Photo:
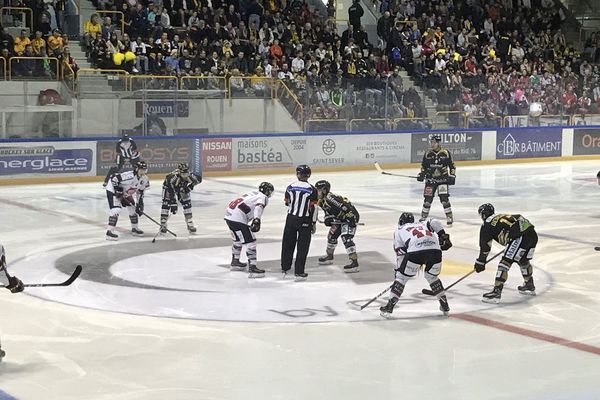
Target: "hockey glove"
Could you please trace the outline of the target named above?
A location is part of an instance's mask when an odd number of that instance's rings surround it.
[[[121,198],[123,195],[123,189],[120,187],[116,187],[114,190],[114,195],[119,198]]]
[[[474,266],[475,271],[478,273],[483,272],[485,269],[485,261],[482,261],[478,259],[475,263]]]
[[[175,215],[177,213],[178,209],[178,207],[176,203],[172,203],[171,205],[170,203],[170,210],[171,214]]]
[[[332,226],[335,220],[335,217],[331,215],[327,215],[329,216],[325,216],[324,221],[324,225],[330,227]]]
[[[135,211],[138,216],[142,216],[144,212],[144,203],[142,198],[140,198],[136,207],[136,209]]]
[[[421,173],[417,174],[417,181],[419,182],[423,182],[425,178],[425,173],[423,172],[419,172]]]
[[[259,218],[255,218],[251,221],[251,225],[250,228],[251,232],[259,232],[261,227],[261,221]]]
[[[449,175],[446,180],[446,183],[449,185],[455,185],[455,181],[456,177],[453,175]]]
[[[6,287],[6,289],[10,290],[12,293],[16,293],[21,292],[24,290],[24,286],[22,281],[16,277],[15,278],[14,276],[9,278],[9,283]]]
[[[135,201],[132,196],[124,196],[123,198],[122,196],[121,202],[122,206],[126,207],[131,206],[135,206]]]
[[[440,243],[440,247],[442,251],[445,251],[451,248],[452,246],[452,244],[450,240],[450,235],[446,233],[441,233],[439,236]]]

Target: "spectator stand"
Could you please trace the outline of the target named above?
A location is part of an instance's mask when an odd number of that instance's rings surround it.
[[[10,80],[17,80],[40,79],[42,80],[49,79],[61,80],[61,72],[59,59],[55,57],[10,57],[8,64],[8,76]]]
[[[0,8],[0,26],[4,26],[7,32],[13,36],[17,36],[20,30],[24,28],[28,28],[30,32],[34,29],[34,23],[33,10],[28,7],[4,6]]]

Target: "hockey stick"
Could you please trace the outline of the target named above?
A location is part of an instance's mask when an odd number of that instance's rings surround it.
[[[477,271],[475,271],[474,269],[447,287],[444,291],[447,291],[460,282],[472,274]],[[487,260],[485,264],[489,263],[490,262],[505,252],[502,250],[491,258]],[[433,296],[434,294],[432,290],[428,289],[422,289],[422,293],[426,295]]]
[[[415,179],[418,177],[416,176],[407,175],[391,173],[384,171],[378,163],[379,162],[375,162],[374,165],[378,172],[379,172],[384,175],[396,176],[401,177],[413,178]]]
[[[27,284],[23,284],[24,287],[54,287],[69,286],[78,278],[82,271],[82,265],[77,265],[75,269],[69,278],[63,282],[59,283],[49,283]],[[7,277],[11,278],[5,268],[4,271]],[[2,286],[5,287],[7,286]]]
[[[154,219],[144,212],[142,212],[142,216],[143,215],[162,228],[162,225]],[[167,232],[171,234],[175,237],[177,237],[177,235],[173,232],[168,229],[167,228]],[[154,241],[153,242],[154,244]]]
[[[360,311],[361,311],[369,305],[387,292],[392,288],[393,284],[392,284],[383,291],[369,301],[365,304],[361,306],[360,307]]]
[[[337,221],[335,222],[333,222],[332,225],[341,225],[344,223]],[[363,226],[366,224],[358,222],[360,223],[356,223],[357,226]],[[324,224],[324,221],[322,221],[318,219],[317,218],[317,222]]]

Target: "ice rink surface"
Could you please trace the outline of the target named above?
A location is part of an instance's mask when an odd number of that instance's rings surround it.
[[[497,212],[522,213],[535,225],[540,238],[533,262],[538,297],[521,296],[515,289],[522,281],[517,265],[512,267],[500,306],[481,303],[481,294],[492,287],[497,264],[493,262],[482,274],[474,274],[448,292],[451,317],[442,317],[437,302],[419,292],[428,285],[422,275],[409,282],[392,320],[382,320],[378,311],[386,297],[360,312],[354,309],[391,284],[395,259],[391,238],[401,211],[421,212],[422,185],[411,179],[381,175],[374,171],[314,173],[311,182],[328,178],[334,193],[346,195],[358,208],[363,223],[355,238],[362,271],[345,275],[340,268],[348,261],[341,242],[333,266],[317,266],[316,258],[325,252],[327,228],[320,224],[311,246],[307,265],[308,281],[298,283],[280,274],[279,257],[284,218],[283,190],[295,177],[284,175],[205,179],[192,194],[197,236],[188,235],[181,212],[171,217],[169,226],[179,237],[163,236],[151,243],[157,227],[145,218],[140,219],[145,238],[130,237],[126,212],[119,218],[120,241],[106,242],[107,200],[100,183],[0,187],[1,242],[7,249],[9,270],[27,283],[63,281],[78,263],[85,268],[80,278],[69,288],[30,289],[18,295],[0,291],[1,339],[8,356],[0,364],[0,399],[145,399],[246,399],[523,399],[600,399],[600,253],[593,250],[600,242],[600,190],[595,181],[598,161],[576,161],[459,167],[451,196],[456,222],[449,232],[455,247],[445,253],[442,280],[447,286],[470,270],[478,252],[479,204],[492,201]],[[249,280],[245,272],[229,272],[230,237],[222,218],[227,203],[265,180],[272,182],[277,190],[265,211],[258,239],[258,265],[268,271],[264,279]],[[146,197],[146,212],[158,220],[162,181],[154,180]],[[431,216],[443,217],[442,207],[436,198]],[[496,243],[491,255],[502,249]],[[413,174],[415,169],[394,171]]]

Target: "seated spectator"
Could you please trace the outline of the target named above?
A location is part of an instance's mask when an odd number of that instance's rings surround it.
[[[98,14],[92,14],[89,20],[85,22],[84,26],[83,39],[84,44],[86,49],[86,54],[91,47],[91,43],[95,38],[97,33],[102,33],[102,26],[99,21],[99,17]]]
[[[36,56],[41,56],[43,50],[44,54],[46,54],[46,42],[44,38],[42,36],[42,32],[40,31],[36,31],[35,36],[35,37],[31,42],[33,53]]]
[[[25,51],[26,47],[30,45],[32,43],[27,35],[27,29],[22,29],[20,35],[15,38],[14,39],[14,53],[16,56],[23,57],[25,56]],[[28,55],[31,56],[33,55]]]
[[[55,57],[60,58],[62,55],[64,46],[66,45],[66,40],[61,34],[60,30],[56,29],[53,32],[52,36],[49,37],[47,41],[48,47],[48,55],[51,57]]]

